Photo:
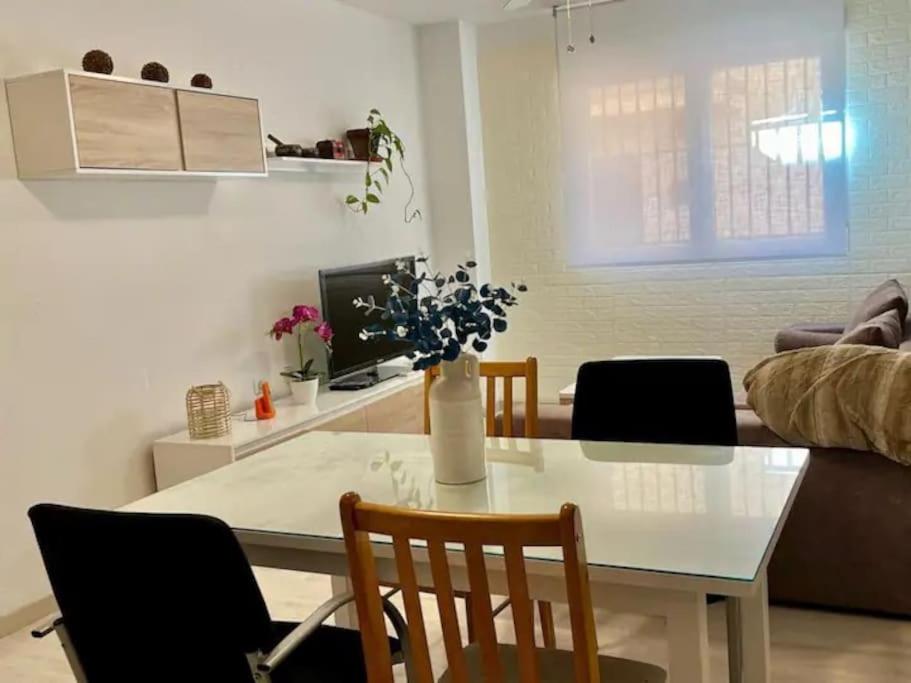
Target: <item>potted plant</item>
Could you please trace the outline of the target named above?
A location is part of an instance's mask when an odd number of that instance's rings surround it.
[[[277,320],[268,334],[278,342],[285,336],[296,334],[298,347],[299,367],[285,371],[281,374],[288,379],[293,401],[299,405],[315,405],[319,386],[319,374],[312,371],[315,358],[305,359],[304,347],[305,341],[305,333],[311,333],[317,337],[328,352],[331,352],[331,343],[333,332],[329,324],[322,320],[318,309],[312,306],[300,305],[294,307],[290,316]]]
[[[354,299],[354,305],[368,315],[380,311],[382,321],[365,327],[360,334],[361,340],[384,339],[409,342],[416,347],[412,357],[414,370],[426,370],[441,365],[441,377],[430,386],[431,443],[436,480],[443,484],[470,484],[486,477],[484,414],[480,386],[480,361],[473,352],[483,353],[493,335],[507,331],[507,309],[518,305],[517,294],[527,292],[526,285],[513,283],[507,288],[485,284],[478,287],[471,281],[476,262],[468,261],[449,276],[431,271],[426,258],[419,258],[416,263],[421,263],[424,273],[412,273],[406,261],[397,262],[397,272],[383,277],[389,293],[386,306],[379,306],[373,297]]]
[[[405,146],[403,140],[391,128],[378,109],[372,109],[367,118],[368,128],[348,130],[347,134],[355,159],[367,162],[364,184],[364,190],[362,196],[350,195],[346,198],[346,204],[353,212],[367,214],[371,206],[379,204],[383,195],[391,180],[391,176],[397,163],[408,181],[410,188],[410,195],[405,207],[405,222],[409,223],[422,216],[420,210],[412,209],[415,193],[413,180],[405,165]]]

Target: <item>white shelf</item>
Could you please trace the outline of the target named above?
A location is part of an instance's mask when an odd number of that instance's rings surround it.
[[[338,174],[366,173],[366,161],[336,160],[313,158],[279,157],[269,156],[267,162],[269,173]]]

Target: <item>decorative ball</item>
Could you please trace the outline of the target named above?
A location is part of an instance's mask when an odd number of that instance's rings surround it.
[[[114,66],[113,61],[110,55],[102,50],[95,49],[86,52],[83,58],[82,63],[83,70],[88,72],[106,74],[112,74]]]
[[[204,73],[198,73],[193,76],[191,80],[191,86],[201,88],[211,89],[213,86],[212,80],[210,76]]]
[[[165,83],[169,83],[169,73],[166,67],[157,62],[149,62],[142,67],[141,74],[141,78],[144,80],[155,81]]]

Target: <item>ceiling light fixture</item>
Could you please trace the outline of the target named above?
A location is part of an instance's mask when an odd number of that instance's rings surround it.
[[[593,0],[589,0],[588,5],[588,16],[590,37],[589,38],[589,42],[594,45],[596,43],[596,39],[594,34],[593,15]]]
[[[572,0],[566,0],[566,4],[565,9],[567,17],[568,41],[567,51],[570,53],[574,53],[576,49],[575,47],[573,35],[572,12]]]
[[[594,45],[597,41],[594,30],[593,7],[596,5],[603,5],[623,2],[626,0],[578,0],[574,3],[573,0],[565,0],[565,5],[555,4],[552,8],[554,19],[558,21],[558,13],[565,13],[567,16],[567,21],[568,41],[567,50],[570,54],[576,52],[576,47],[574,41],[572,15],[573,10],[587,7],[588,11],[589,31],[589,42]],[[510,0],[510,2],[523,2],[526,0]]]

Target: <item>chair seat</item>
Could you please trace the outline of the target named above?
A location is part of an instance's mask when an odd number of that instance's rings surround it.
[[[601,680],[605,683],[664,683],[667,678],[666,672],[658,666],[635,661],[599,655],[599,660]],[[568,651],[537,648],[540,683],[567,683],[573,680],[573,654]],[[498,645],[500,658],[504,666],[504,683],[518,683],[520,679],[518,667],[517,648],[512,645]],[[464,649],[470,681],[483,681],[480,649],[478,644],[473,644]],[[451,683],[452,678],[448,670],[440,679],[439,683]]]
[[[367,679],[360,634],[358,631],[332,626],[322,625],[301,644],[272,674],[272,683],[366,683]],[[295,629],[299,624],[287,622],[273,622],[276,644]],[[390,648],[394,655],[394,661],[400,661],[401,646],[397,639],[389,638]]]

